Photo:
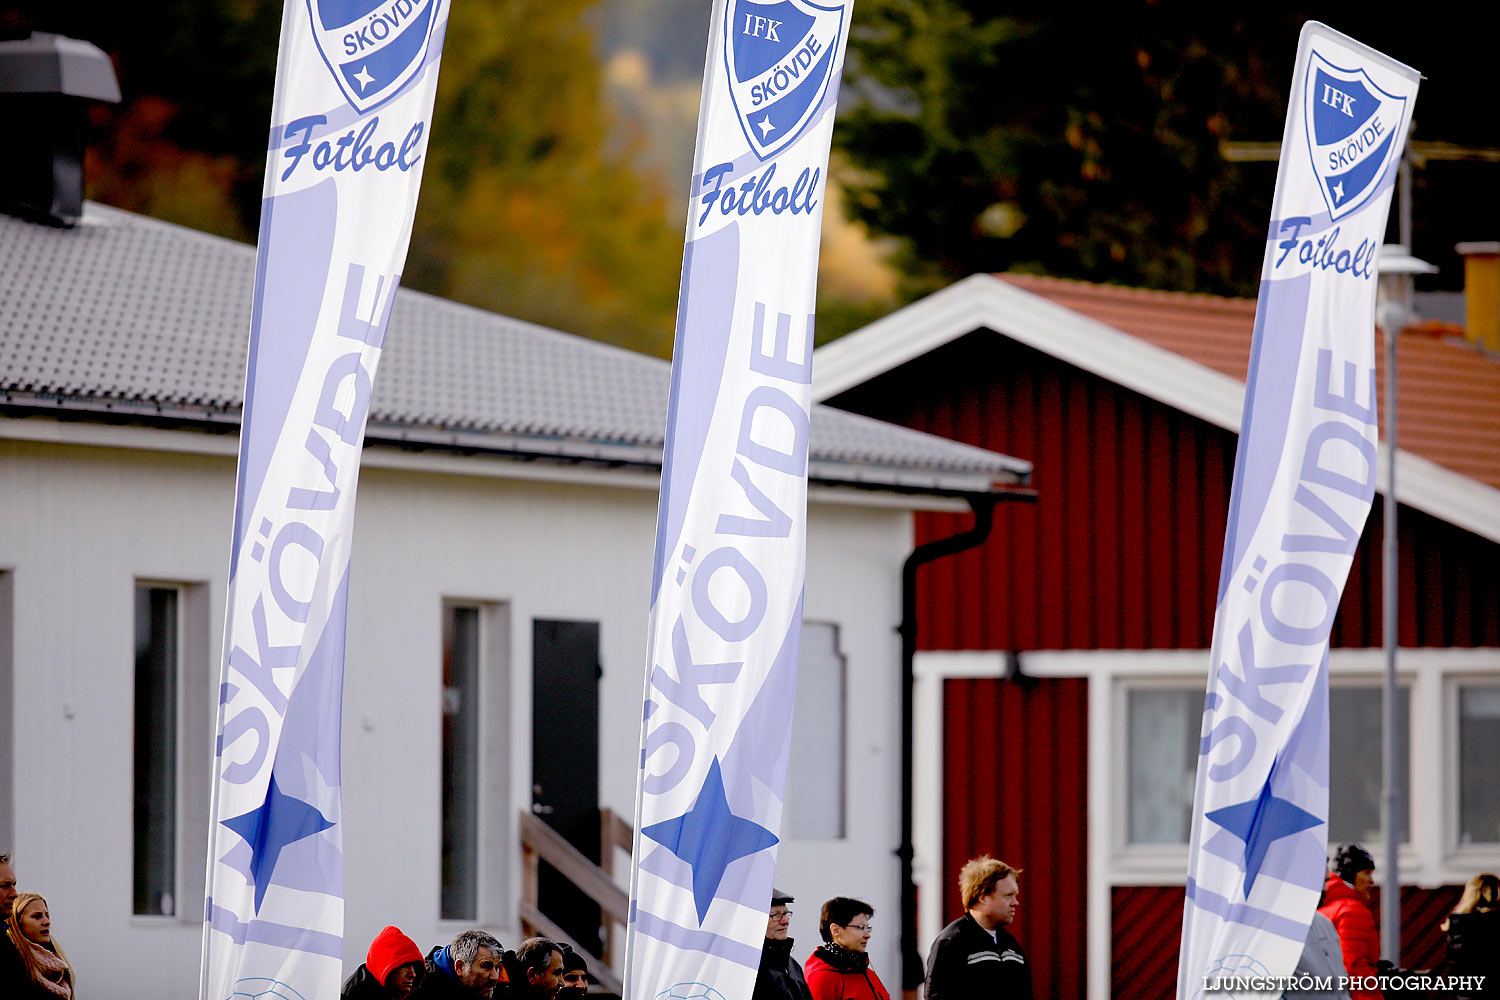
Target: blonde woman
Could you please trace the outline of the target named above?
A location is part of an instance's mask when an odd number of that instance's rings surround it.
[[[1481,873],[1468,881],[1457,906],[1441,927],[1446,936],[1446,956],[1442,968],[1445,974],[1463,976],[1482,976],[1484,985],[1473,993],[1459,992],[1458,997],[1492,995],[1500,985],[1500,878],[1491,873]]]
[[[7,933],[23,961],[33,986],[32,997],[45,998],[59,997],[69,1000],[74,997],[74,974],[61,948],[51,938],[49,910],[45,899],[36,893],[24,892],[15,897],[10,917],[6,920]]]

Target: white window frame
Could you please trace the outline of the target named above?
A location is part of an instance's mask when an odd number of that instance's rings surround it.
[[[204,910],[206,865],[202,846],[208,842],[215,713],[215,694],[219,680],[217,666],[211,658],[210,613],[210,585],[204,581],[182,581],[143,576],[133,578],[129,603],[133,622],[136,592],[143,587],[176,592],[177,635],[175,749],[175,840],[172,914],[134,914],[134,884],[131,893],[131,924],[156,925],[201,924]],[[134,686],[134,658],[132,653],[130,670]],[[132,625],[130,632],[133,649],[136,634]],[[132,719],[131,737],[133,750],[135,735]],[[131,817],[132,838],[136,835]]]
[[[839,702],[836,716],[814,713],[812,709],[833,707],[814,703],[799,697],[793,719],[793,740],[800,726],[815,725],[820,721],[836,721],[838,728],[837,740],[836,789],[838,815],[836,824],[837,832],[832,836],[816,836],[792,831],[796,821],[795,804],[790,801],[791,785],[805,769],[798,761],[806,756],[799,754],[795,742],[792,749],[788,777],[787,812],[783,822],[786,838],[806,842],[839,843],[848,838],[849,770],[848,737],[849,731],[850,675],[848,657],[844,649],[842,626],[838,622],[808,619],[803,622],[803,639],[809,627],[826,628],[832,631],[833,653],[839,668]]]
[[[443,639],[448,609],[455,607],[478,610],[479,638],[478,670],[479,716],[477,725],[479,809],[477,815],[477,856],[475,917],[443,917],[441,869],[436,873],[434,906],[440,938],[450,939],[460,931],[474,927],[504,927],[514,921],[516,899],[512,891],[512,860],[517,854],[518,830],[511,802],[511,740],[514,736],[511,630],[512,604],[503,599],[444,596],[440,599],[434,679],[441,686],[442,676]],[[437,864],[441,864],[441,805],[439,801]],[[438,719],[439,764],[441,768],[441,723]]]
[[[1445,725],[1442,815],[1445,821],[1444,861],[1451,868],[1472,873],[1500,868],[1500,842],[1490,843],[1464,844],[1460,841],[1461,819],[1460,811],[1461,751],[1459,727],[1459,690],[1464,687],[1480,687],[1500,689],[1500,650],[1487,651],[1492,659],[1492,670],[1485,670],[1479,663],[1464,671],[1451,671],[1444,676],[1442,709]]]
[[[1088,997],[1109,996],[1111,892],[1115,886],[1184,884],[1187,846],[1121,849],[1125,833],[1120,761],[1126,741],[1123,692],[1124,685],[1206,686],[1210,656],[1207,650],[1093,650],[1021,652],[1020,668],[1029,677],[1080,677],[1088,680],[1088,870],[1086,900]],[[1431,887],[1460,884],[1477,871],[1500,869],[1500,846],[1457,846],[1457,685],[1465,682],[1500,683],[1500,649],[1421,648],[1398,651],[1398,680],[1409,690],[1409,843],[1401,847],[1398,858],[1403,883]],[[919,891],[919,942],[925,945],[943,925],[940,887],[935,884],[942,845],[942,692],[944,680],[956,678],[998,678],[1006,676],[1008,654],[1001,651],[918,652],[915,661],[915,780],[914,871]],[[1332,684],[1381,684],[1387,658],[1377,649],[1333,649],[1330,659]],[[1416,777],[1440,772],[1444,781],[1416,781]],[[1379,857],[1378,845],[1364,845]]]

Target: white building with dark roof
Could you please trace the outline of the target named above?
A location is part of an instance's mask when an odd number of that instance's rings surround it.
[[[531,878],[521,847],[523,816],[539,816],[598,858],[600,813],[631,819],[635,792],[650,576],[669,375],[665,362],[413,292],[399,292],[373,396],[355,519],[343,726],[347,969],[357,965],[378,928],[394,922],[427,948],[476,923],[517,944]],[[86,991],[121,999],[193,996],[197,979],[212,744],[255,249],[91,203],[74,229],[55,228],[0,214],[0,746],[0,849],[13,849],[23,888],[42,891]],[[820,406],[812,419],[805,633],[790,788],[776,883],[799,896],[793,933],[812,950],[820,901],[839,893],[867,898],[885,918],[871,955],[887,981],[897,970],[902,774],[901,647],[902,567],[913,549],[913,510],[953,510],[1024,492],[1028,463]],[[552,917],[570,906],[543,870],[540,906]],[[625,859],[607,845],[603,855],[623,880]]]

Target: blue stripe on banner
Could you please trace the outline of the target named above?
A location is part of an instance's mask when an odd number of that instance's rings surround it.
[[[1229,579],[1240,566],[1256,525],[1261,522],[1282,454],[1286,446],[1295,381],[1285,377],[1284,370],[1300,356],[1312,275],[1307,274],[1283,280],[1263,282],[1259,297],[1248,369],[1240,442],[1237,449],[1224,558],[1216,604],[1222,604]]]
[[[675,350],[665,439],[673,444],[664,453],[658,520],[662,526],[656,537],[652,591],[653,604],[660,596],[667,554],[676,552],[694,478],[700,465],[719,388],[725,368],[735,304],[735,279],[740,263],[739,226],[731,225],[685,246],[676,340],[680,347]],[[684,336],[686,330],[694,331],[691,337]]]
[[[305,928],[275,923],[263,920],[242,921],[227,909],[214,904],[210,897],[207,904],[209,922],[213,929],[225,935],[236,944],[261,943],[288,950],[312,953],[338,959],[342,957],[342,935],[311,931]]]
[[[257,251],[257,273],[264,276],[254,290],[247,370],[231,570],[237,567],[240,547],[247,527],[239,520],[255,509],[276,442],[280,437],[298,376],[305,364],[327,283],[337,214],[337,193],[332,179],[306,189],[262,200],[261,235]]]

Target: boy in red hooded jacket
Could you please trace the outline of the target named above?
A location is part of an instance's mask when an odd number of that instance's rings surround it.
[[[366,960],[345,982],[341,991],[341,1000],[403,1000],[410,995],[420,981],[425,970],[423,954],[414,941],[394,926],[387,926],[378,933],[368,950]]]

